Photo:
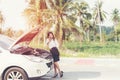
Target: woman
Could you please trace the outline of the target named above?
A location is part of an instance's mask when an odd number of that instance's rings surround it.
[[[58,62],[60,59],[59,58],[60,54],[59,56],[58,45],[58,43],[54,36],[55,35],[51,32],[48,32],[47,38],[46,42],[50,50],[50,51],[52,54],[54,62],[54,74],[53,78],[57,77],[59,72],[60,77],[64,76],[63,75],[63,71],[61,71],[59,66]]]

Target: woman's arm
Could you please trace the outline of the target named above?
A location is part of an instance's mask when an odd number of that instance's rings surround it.
[[[57,40],[55,38],[55,43],[57,48],[59,48],[59,44]]]
[[[48,46],[49,42],[49,39],[46,39],[46,43]]]

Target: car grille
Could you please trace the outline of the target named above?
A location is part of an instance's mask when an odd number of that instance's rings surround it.
[[[50,63],[46,63],[49,68],[52,66],[52,62],[48,62]]]

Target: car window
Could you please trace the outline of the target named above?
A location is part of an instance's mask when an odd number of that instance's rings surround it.
[[[0,53],[2,53],[2,49],[3,50],[0,46]]]
[[[8,49],[10,45],[2,41],[0,41],[0,47],[5,48],[3,49]]]
[[[14,41],[10,38],[6,36],[0,35],[0,47],[4,48],[2,49],[7,49],[12,45]]]

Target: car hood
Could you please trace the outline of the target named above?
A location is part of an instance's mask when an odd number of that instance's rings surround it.
[[[36,27],[34,28],[21,36],[11,45],[9,49],[10,49],[14,46],[20,43],[25,42],[28,44],[32,41],[32,40],[40,31],[40,27]]]

